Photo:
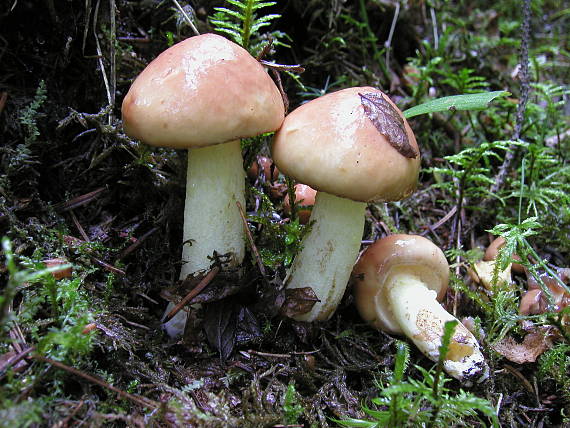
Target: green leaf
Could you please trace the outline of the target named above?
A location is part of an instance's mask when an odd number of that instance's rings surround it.
[[[485,109],[491,101],[498,97],[508,96],[510,93],[506,91],[495,91],[493,92],[485,92],[474,94],[459,95],[439,98],[406,110],[403,113],[406,119],[419,115],[424,114],[445,111],[468,110],[478,110]]]

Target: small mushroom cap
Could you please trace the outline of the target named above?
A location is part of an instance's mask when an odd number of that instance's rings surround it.
[[[498,255],[499,250],[504,246],[506,242],[503,237],[498,237],[492,241],[487,248],[484,255],[483,260],[486,261],[490,261],[495,260]],[[517,273],[524,273],[524,267],[517,263],[512,263],[512,270]],[[520,260],[519,256],[515,254],[511,257],[515,260]]]
[[[353,270],[355,300],[357,308],[362,318],[377,329],[394,334],[402,334],[402,330],[394,317],[388,298],[388,293],[393,275],[405,272],[415,275],[430,289],[437,293],[437,298],[440,302],[445,295],[447,289],[449,277],[449,265],[441,249],[424,237],[413,235],[396,234],[380,239],[366,249],[362,254]]]
[[[544,313],[546,310],[546,306],[542,300],[542,291],[539,289],[531,289],[524,293],[521,298],[519,305],[519,313],[522,315],[531,315]]]
[[[377,129],[365,112],[360,94],[370,94],[382,98],[391,105],[402,119],[410,146],[418,154],[419,150],[413,132],[397,107],[387,96],[377,89],[370,87],[357,87],[341,90],[318,98],[300,106],[286,117],[280,130],[276,133],[272,148],[272,156],[282,173],[310,186],[316,190],[357,201],[391,201],[400,200],[410,195],[416,189],[420,165],[420,157],[408,158],[397,151],[389,142],[388,138]]]
[[[247,170],[247,174],[250,179],[254,181],[259,177],[260,171],[263,171],[264,179],[265,181],[269,182],[277,180],[279,175],[279,171],[277,167],[274,166],[273,162],[270,158],[263,156],[258,156]]]
[[[295,194],[295,199],[300,208],[297,213],[299,217],[299,222],[302,224],[307,224],[309,220],[312,210],[307,208],[314,206],[317,192],[309,186],[302,184],[297,184],[294,186]],[[284,212],[288,215],[290,215],[291,209],[290,205],[289,194],[287,193],[285,197],[283,202],[283,206]]]
[[[212,34],[205,34],[186,39],[163,52],[147,66],[135,80],[123,101],[122,110],[124,129],[128,135],[151,145],[178,148],[202,147],[276,130],[282,123],[284,116],[284,105],[279,91],[263,67],[244,49],[223,37]]]
[[[570,295],[566,292],[565,288],[561,286],[555,278],[546,273],[543,273],[539,275],[541,280],[548,288],[552,296],[554,307],[553,309],[558,312],[565,308],[570,302]],[[542,290],[541,286],[535,277],[529,273],[527,273],[527,287],[529,291],[526,292],[521,299],[521,306],[526,295],[532,292],[541,291],[537,293],[541,299],[541,305],[538,307],[541,312],[533,312],[536,313],[542,313],[546,312],[548,305],[548,301]],[[570,268],[557,268],[556,274],[561,281],[567,284],[570,278]],[[530,296],[525,299],[530,299]]]

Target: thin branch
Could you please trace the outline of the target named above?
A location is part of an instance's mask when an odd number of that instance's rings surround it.
[[[216,266],[208,272],[208,274],[201,280],[199,284],[195,287],[174,307],[166,316],[163,320],[163,323],[167,323],[169,321],[187,304],[205,288],[214,278],[220,271],[220,267]]]
[[[523,12],[522,35],[520,55],[520,66],[519,77],[521,84],[521,96],[517,108],[515,126],[512,141],[520,140],[526,107],[530,92],[529,57],[528,51],[529,49],[530,29],[531,13],[530,0],[523,0]],[[513,146],[506,154],[503,162],[495,178],[494,183],[490,190],[490,194],[496,194],[503,185],[512,163],[518,151],[517,146]]]
[[[187,22],[191,28],[195,35],[200,35],[199,31],[198,30],[194,24],[191,18],[181,6],[177,0],[172,0],[175,5],[184,17]]]
[[[386,59],[385,59],[387,71],[390,72],[390,61],[391,45],[392,39],[398,18],[400,10],[400,4],[401,3],[397,2],[395,11],[388,37],[387,41],[385,42],[386,52]]]
[[[95,8],[95,12],[93,16],[93,22],[92,27],[97,53],[97,58],[102,75],[106,91],[108,103],[109,105],[113,105],[111,91],[103,60],[103,56],[102,51],[97,32],[98,12],[99,12],[100,0],[97,0]],[[111,123],[111,113],[109,113],[109,126]]]
[[[256,246],[252,235],[249,229],[243,208],[240,202],[236,200],[236,204],[239,210],[240,216],[241,216],[245,232],[252,251],[254,255],[260,272],[265,282],[269,283],[268,278],[267,280],[265,269],[261,258]]]
[[[57,361],[51,359],[34,353],[31,358],[51,365],[66,371],[76,376],[78,376],[90,382],[112,391],[116,393],[123,398],[130,400],[142,406],[157,409],[160,405],[160,403],[154,401],[141,396],[134,395],[126,392],[100,379]]]

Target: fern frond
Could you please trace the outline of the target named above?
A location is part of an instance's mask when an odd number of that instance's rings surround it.
[[[392,382],[398,382],[402,381],[404,373],[409,363],[409,346],[406,342],[398,341],[396,347],[397,345],[397,350],[395,359],[395,363],[394,372],[392,378]]]
[[[239,44],[247,50],[251,50],[251,39],[259,35],[259,29],[270,25],[271,21],[280,17],[278,14],[268,14],[258,16],[257,12],[264,8],[274,6],[276,2],[257,0],[227,0],[227,2],[233,8],[223,7],[218,7],[213,10],[217,11],[209,21],[218,31],[228,35],[233,41]]]

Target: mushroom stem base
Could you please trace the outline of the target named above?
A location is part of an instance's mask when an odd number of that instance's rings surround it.
[[[328,194],[324,192],[318,192],[309,222],[313,223],[309,233],[303,239],[301,251],[296,257],[286,279],[286,287],[289,289],[311,287],[319,300],[309,312],[293,317],[298,321],[304,321],[327,320],[332,316],[342,298],[348,282],[353,265],[358,255],[364,227],[364,218],[366,203],[354,201]]]
[[[180,279],[185,279],[189,274],[210,269],[214,252],[221,256],[228,255],[229,266],[237,266],[243,261],[245,250],[245,233],[243,223],[236,202],[238,201],[245,207],[245,173],[243,169],[243,162],[239,139],[222,144],[189,150],[184,218],[182,264]],[[163,326],[171,337],[182,335],[188,314],[182,309],[174,318]],[[170,304],[167,313],[174,306]]]
[[[444,329],[444,324],[448,321],[458,320],[448,312],[438,303],[436,292],[428,288],[418,276],[408,272],[395,272],[391,274],[391,283],[387,291],[391,309],[403,333],[414,342],[421,352],[433,361],[437,362],[439,358],[439,350]],[[459,380],[484,380],[488,374],[488,369],[478,343],[470,331],[469,331],[459,321],[452,336],[448,352],[444,361],[444,368],[447,373]],[[401,269],[410,270],[409,266]]]

